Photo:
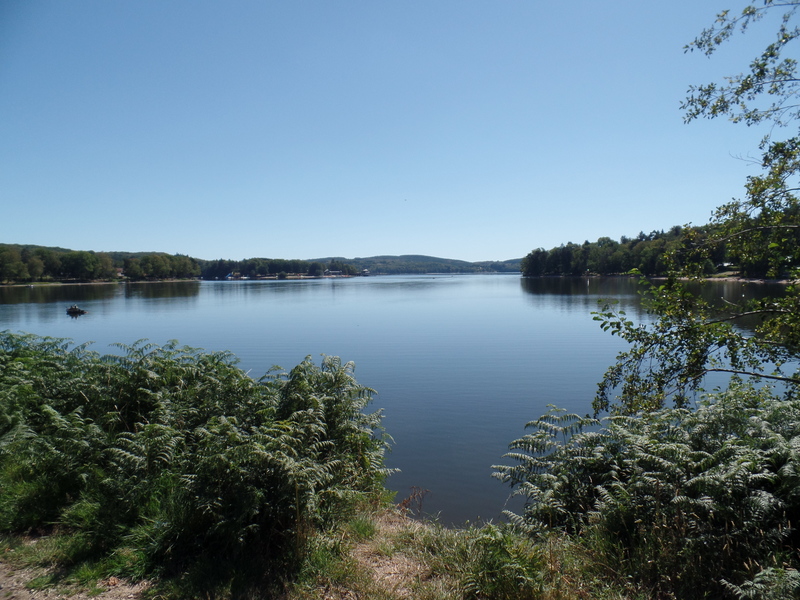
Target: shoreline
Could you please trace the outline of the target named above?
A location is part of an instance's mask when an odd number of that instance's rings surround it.
[[[28,288],[76,285],[80,286],[91,285],[116,285],[132,283],[138,284],[145,283],[167,283],[217,281],[194,278],[192,279],[164,279],[133,281],[125,279],[113,281],[103,280],[74,282],[70,281],[56,281],[25,283],[10,283],[0,284],[0,288]],[[786,279],[746,278],[733,275],[720,275],[695,280],[705,282],[712,281],[764,284],[777,284],[790,285],[800,283],[800,280]],[[623,274],[598,275],[594,274],[586,275],[544,275],[527,277],[520,274],[520,278],[528,279],[545,278],[584,279],[614,278],[618,277],[631,278],[642,278],[654,281],[664,281],[669,278],[662,276],[656,276],[652,277]],[[353,278],[353,276],[325,276],[311,277],[307,276],[293,277],[289,276],[284,280],[331,279]],[[266,278],[250,279],[246,281],[276,281],[278,277],[264,277]],[[695,281],[691,278],[682,277],[680,281]]]

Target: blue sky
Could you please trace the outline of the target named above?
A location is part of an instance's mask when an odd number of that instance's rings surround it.
[[[542,2],[537,0],[273,1],[53,1],[3,0],[0,8],[0,241],[100,251],[166,251],[207,259],[360,257],[382,254],[423,254],[474,261],[519,258],[534,248],[668,228],[675,224],[706,223],[714,207],[741,195],[745,177],[756,169],[744,156],[756,157],[762,132],[722,120],[684,123],[679,107],[688,87],[742,71],[758,49],[759,31],[737,39],[712,59],[682,50],[723,8],[741,9],[743,3],[699,0]]]

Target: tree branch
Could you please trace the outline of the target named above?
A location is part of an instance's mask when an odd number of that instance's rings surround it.
[[[800,224],[791,224],[781,225],[775,224],[777,225],[761,226],[753,227],[746,229],[740,231],[721,238],[716,238],[703,241],[703,245],[713,243],[724,242],[736,237],[756,231],[772,230],[777,229],[800,229]]]
[[[757,310],[738,313],[726,317],[714,319],[702,323],[706,325],[733,321],[737,319],[746,317],[767,314],[793,314],[794,311],[782,309],[765,309],[761,310]]]
[[[787,377],[774,375],[770,375],[761,373],[744,371],[732,369],[716,368],[705,369],[705,373],[714,372],[722,372],[760,378],[780,381],[789,383],[800,384],[800,379],[793,377]]]

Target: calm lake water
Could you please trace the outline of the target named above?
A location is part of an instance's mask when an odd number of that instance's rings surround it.
[[[235,352],[242,368],[258,378],[275,364],[289,370],[306,356],[335,355],[355,363],[358,382],[378,390],[373,407],[384,409],[384,425],[395,441],[387,465],[402,469],[387,482],[399,500],[409,495],[412,485],[429,491],[422,509],[448,523],[496,519],[504,508],[509,489],[491,478],[491,465],[501,463],[509,442],[523,434],[525,423],[540,416],[551,403],[582,414],[590,412],[596,385],[625,343],[603,332],[591,316],[600,298],[615,298],[634,320],[647,318],[640,307],[636,283],[626,278],[522,279],[517,275],[429,275],[287,281],[192,282],[0,288],[0,329],[73,339],[74,343],[94,342],[93,349],[103,354],[117,351],[108,344],[146,339],[159,345],[175,338],[182,345]],[[713,284],[710,294],[734,299],[747,291],[741,283],[725,282]],[[90,312],[78,318],[69,318],[64,309],[74,302]]]

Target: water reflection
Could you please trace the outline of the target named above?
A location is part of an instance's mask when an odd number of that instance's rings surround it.
[[[149,283],[145,282],[129,283],[125,284],[124,289],[124,297],[128,299],[134,298],[155,299],[185,298],[198,296],[200,292],[200,281],[177,281],[175,282],[167,282]]]
[[[783,297],[786,293],[787,288],[785,284],[770,282],[731,281],[727,280],[723,281],[710,280],[702,282],[695,282],[687,284],[689,291],[697,295],[713,305],[723,307],[727,304],[747,300]]]
[[[118,302],[129,300],[145,302],[148,312],[162,311],[166,308],[173,310],[185,310],[188,302],[199,297],[201,284],[197,280],[176,282],[89,284],[0,287],[0,329],[6,328],[35,331],[42,324],[48,332],[55,323],[66,320],[78,321],[77,316],[84,322],[107,317],[118,309]],[[85,314],[69,314],[65,311],[74,304],[85,310]],[[62,335],[60,330],[54,335]]]
[[[638,279],[629,277],[541,277],[537,278],[520,278],[521,286],[530,301],[540,307],[546,305],[550,308],[585,310],[589,312],[597,311],[606,300],[614,301],[616,306],[638,321],[645,322],[651,319],[648,315],[646,297],[640,293],[645,290]],[[687,289],[724,313],[733,304],[743,301],[783,297],[786,292],[786,285],[781,283],[756,281],[709,280],[700,282],[691,282],[686,284]],[[752,331],[760,322],[760,316],[737,319],[736,325],[746,331]]]
[[[637,280],[629,277],[542,277],[538,278],[521,278],[520,283],[528,302],[540,308],[580,311],[587,314],[601,309],[604,301],[614,301],[616,306],[638,320],[645,320],[647,313],[639,293],[641,288]]]
[[[111,299],[117,296],[124,284],[69,284],[67,285],[18,286],[0,287],[0,304],[45,303],[59,302],[74,303],[95,300]]]
[[[636,297],[639,287],[636,279],[628,277],[542,277],[538,278],[520,278],[521,286],[527,293],[539,295],[543,294],[550,295],[573,296],[615,297],[628,296]]]

